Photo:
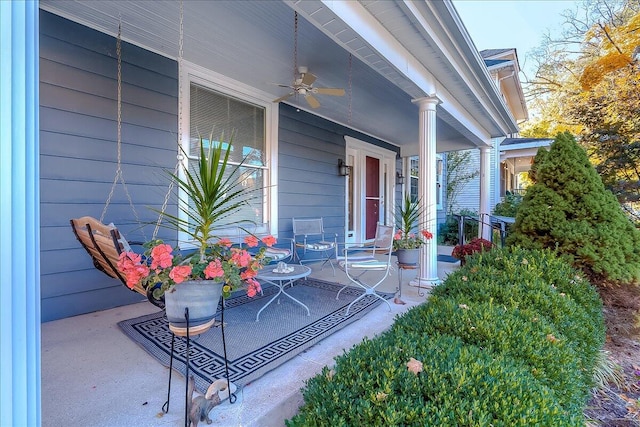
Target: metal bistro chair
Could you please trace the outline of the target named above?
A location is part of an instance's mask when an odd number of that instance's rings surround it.
[[[322,269],[327,262],[331,267],[335,277],[335,268],[331,259],[336,256],[337,246],[337,232],[331,241],[326,238],[322,218],[302,219],[292,218],[293,228],[293,235],[295,250],[295,257],[301,265],[306,262],[313,262],[322,261]],[[308,254],[311,254],[311,258],[308,258]]]
[[[364,293],[351,302],[347,308],[346,314],[347,316],[353,304],[368,295],[373,295],[381,299],[388,305],[391,311],[391,306],[388,301],[376,292],[376,288],[388,277],[392,269],[391,256],[393,249],[393,245],[394,227],[378,224],[376,230],[376,235],[373,244],[367,244],[345,247],[343,255],[337,258],[339,267],[344,271],[351,282],[364,290]],[[375,272],[375,283],[370,284],[364,281],[363,276],[370,272]],[[340,293],[351,284],[347,284],[339,291],[335,299],[339,299]]]

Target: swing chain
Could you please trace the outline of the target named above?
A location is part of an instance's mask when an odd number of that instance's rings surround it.
[[[104,218],[114,193],[115,188],[118,182],[121,182],[124,190],[137,222],[140,223],[140,220],[134,205],[130,194],[126,186],[122,169],[122,140],[121,136],[122,132],[122,58],[121,39],[122,19],[120,15],[116,45],[117,63],[117,167],[114,179],[106,202],[100,218],[100,222],[104,222]]]
[[[348,91],[349,95],[348,106],[348,124],[351,125],[352,123],[352,55],[350,52],[349,56],[348,69]]]
[[[119,20],[116,48],[117,60],[117,167],[114,179],[106,202],[100,218],[100,222],[104,222],[104,218],[110,203],[113,197],[116,185],[121,182],[125,193],[138,224],[140,219],[135,207],[131,196],[126,186],[122,169],[122,50],[121,46],[122,38],[122,18],[120,15]],[[179,51],[179,73],[183,72],[184,19],[184,11],[183,0],[180,0]],[[162,205],[161,212],[159,216],[154,230],[152,239],[156,239],[170,196],[174,187],[174,183],[172,179]],[[174,175],[178,174],[183,158],[182,154],[178,154],[177,161],[174,171]],[[183,98],[183,86],[179,77],[179,99]],[[182,124],[182,106],[179,104],[179,118],[178,120],[179,128]],[[180,153],[180,135],[177,139],[178,150]],[[141,230],[145,240],[147,239],[143,229]]]

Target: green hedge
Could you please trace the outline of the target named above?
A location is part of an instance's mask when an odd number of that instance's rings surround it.
[[[412,309],[398,319],[389,330],[372,340],[365,340],[337,358],[334,370],[324,369],[322,373],[308,381],[303,392],[305,403],[295,417],[287,421],[287,426],[490,426],[568,426],[585,425],[582,413],[591,384],[597,354],[604,341],[604,325],[600,300],[594,289],[573,269],[549,252],[512,248],[481,253],[469,258],[466,266],[450,275],[443,284],[435,288],[427,303]],[[424,370],[417,375],[408,371],[406,364],[411,357],[422,361]]]

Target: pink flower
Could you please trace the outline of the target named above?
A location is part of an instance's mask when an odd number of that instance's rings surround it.
[[[140,281],[148,276],[150,272],[149,268],[145,265],[139,264],[130,269],[126,274],[126,283],[129,288],[133,289]]]
[[[431,239],[433,238],[433,234],[426,230],[424,230],[423,229],[422,234],[425,239]]]
[[[136,265],[141,264],[141,256],[133,252],[122,252],[119,256],[119,260],[117,264],[118,269],[124,272],[127,272],[127,270],[135,267]]]
[[[183,266],[176,266],[170,271],[169,276],[176,284],[181,283],[188,278],[191,273],[191,266],[185,265]]]
[[[246,270],[240,273],[240,276],[242,280],[245,280],[256,277],[257,275],[257,271],[256,271],[251,268],[247,268]]]
[[[250,253],[245,250],[234,249],[232,254],[230,262],[237,266],[241,268],[248,266],[252,258]]]
[[[217,259],[210,262],[207,266],[204,271],[205,275],[205,278],[210,279],[216,279],[224,277],[224,272],[221,261]]]
[[[254,297],[257,293],[261,291],[261,287],[259,282],[254,279],[249,279],[246,281],[248,286],[247,291],[247,295],[250,297]]]
[[[394,236],[394,240],[401,240],[402,238],[402,230],[397,230],[396,234]]]
[[[161,244],[154,247],[151,252],[151,258],[152,260],[151,265],[151,269],[163,268],[167,268],[172,265],[173,255],[171,254],[172,250],[171,246],[167,244]]]
[[[208,244],[203,253],[195,253],[185,256],[173,252],[172,247],[158,239],[148,242],[146,251],[142,256],[132,252],[120,255],[118,262],[118,267],[124,278],[125,283],[128,287],[135,288],[153,289],[155,295],[157,291],[164,292],[179,284],[191,279],[200,280],[211,280],[223,283],[223,297],[228,297],[235,287],[241,285],[252,295],[260,290],[260,285],[255,279],[260,269],[267,263],[268,259],[264,255],[264,249],[253,255],[246,249],[260,246],[261,242],[258,237],[250,236],[244,238],[245,250],[234,244],[230,238],[223,238],[214,243]],[[266,246],[276,243],[272,235],[262,239]]]
[[[270,247],[274,245],[276,243],[276,239],[274,236],[270,235],[262,238],[262,242],[266,245]]]
[[[232,241],[228,238],[223,238],[219,240],[217,244],[221,246],[226,247],[228,248],[232,246]]]
[[[127,286],[132,289],[143,279],[149,275],[150,271],[148,267],[141,263],[141,256],[132,252],[124,252],[120,254],[117,267],[125,276]]]
[[[245,245],[246,243],[248,247],[254,247],[258,246],[259,241],[258,241],[257,237],[256,237],[252,235],[249,235],[244,238]]]

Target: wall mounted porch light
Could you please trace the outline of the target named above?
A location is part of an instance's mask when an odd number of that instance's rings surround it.
[[[341,176],[349,176],[351,173],[352,166],[347,165],[342,159],[338,159],[338,175]]]
[[[396,184],[399,185],[403,185],[404,183],[404,175],[400,172],[396,172]]]

